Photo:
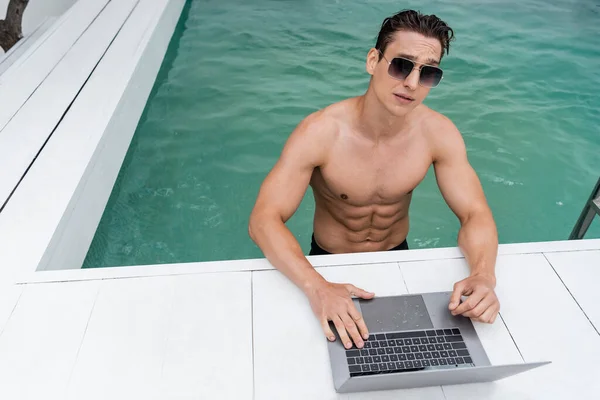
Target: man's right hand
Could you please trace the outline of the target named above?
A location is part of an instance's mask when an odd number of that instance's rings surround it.
[[[330,341],[335,341],[335,336],[330,328],[329,321],[333,322],[345,348],[352,348],[352,340],[358,348],[362,348],[364,344],[363,340],[368,339],[369,335],[366,325],[362,316],[357,310],[352,300],[352,295],[366,299],[370,299],[374,297],[374,293],[370,293],[351,284],[339,284],[333,283],[323,280],[309,290],[307,295],[314,313],[321,323],[324,333]]]

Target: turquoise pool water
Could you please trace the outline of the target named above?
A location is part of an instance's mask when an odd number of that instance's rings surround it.
[[[247,235],[247,220],[262,180],[274,164],[289,133],[304,116],[329,104],[364,92],[369,81],[364,66],[367,51],[373,45],[382,19],[405,6],[436,14],[453,26],[457,37],[442,65],[447,73],[441,86],[432,91],[425,104],[449,116],[463,133],[471,161],[480,178],[497,222],[501,243],[559,240],[567,238],[600,172],[600,7],[596,0],[514,1],[384,1],[352,2],[315,0],[293,1],[217,1],[188,1],[83,267],[96,267],[251,258],[263,256]],[[412,248],[455,246],[458,222],[442,199],[431,170],[424,182],[415,191],[410,213],[411,225],[409,244]],[[313,201],[310,189],[295,216],[287,224],[308,254],[312,223]],[[600,237],[600,223],[596,221],[586,237]]]

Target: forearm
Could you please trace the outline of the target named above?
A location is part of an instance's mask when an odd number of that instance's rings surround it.
[[[498,238],[496,226],[491,213],[486,211],[471,214],[462,224],[458,236],[458,244],[470,268],[471,276],[478,275],[484,275],[492,277],[495,283],[495,266],[498,249]]]
[[[298,242],[282,220],[276,217],[264,216],[257,216],[252,218],[249,226],[251,238],[259,247],[270,263],[302,290],[307,293],[317,284],[325,280],[314,268],[306,258]]]

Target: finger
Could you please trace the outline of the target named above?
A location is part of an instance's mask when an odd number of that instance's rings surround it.
[[[346,315],[341,315],[341,318],[347,331],[358,348],[363,348],[363,340],[357,328],[355,321],[351,318],[349,314],[344,314]]]
[[[484,297],[484,292],[476,290],[461,304],[452,311],[452,315],[460,315],[475,308]]]
[[[499,307],[498,305],[496,311],[493,315],[490,322],[492,324],[494,323],[496,319],[499,314]]]
[[[367,299],[374,297],[374,293],[366,291],[351,284],[347,284],[346,287],[350,294],[359,297]]]
[[[361,314],[355,308],[353,303],[352,303],[348,311],[351,318],[353,319],[357,326],[364,340],[367,340],[369,336],[368,330],[365,322]]]
[[[327,338],[331,341],[335,341],[335,336],[333,332],[330,327],[329,320],[328,322],[327,318],[323,318],[321,321],[322,328]]]
[[[463,313],[463,316],[471,318],[478,318],[484,314],[488,309],[494,305],[495,301],[494,297],[492,295],[488,295],[481,300],[477,305],[477,306],[467,312]]]
[[[460,299],[462,295],[462,293],[465,287],[465,285],[463,281],[459,281],[461,282],[457,282],[454,286],[453,292],[450,298],[449,304],[449,308],[450,310],[454,310],[460,303]]]
[[[352,343],[349,338],[346,331],[344,324],[339,316],[336,316],[332,318],[332,322],[333,322],[335,326],[341,341],[345,348],[350,348],[352,347]]]
[[[487,308],[487,310],[478,317],[477,320],[481,322],[488,323],[493,323],[497,314],[497,307],[494,305],[490,306],[492,307]]]

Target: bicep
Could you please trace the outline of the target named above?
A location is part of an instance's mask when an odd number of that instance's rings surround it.
[[[488,208],[484,193],[478,177],[475,171],[468,160],[464,143],[460,135],[457,131],[450,134],[442,145],[434,162],[434,169],[438,186],[443,197],[450,208],[463,223],[474,212],[486,211]]]
[[[255,214],[271,213],[281,217],[285,223],[295,213],[305,194],[311,179],[313,171],[321,162],[321,150],[318,144],[314,142],[314,132],[308,131],[319,127],[309,122],[303,122],[291,134],[284,147],[278,160],[261,185],[253,212]]]

